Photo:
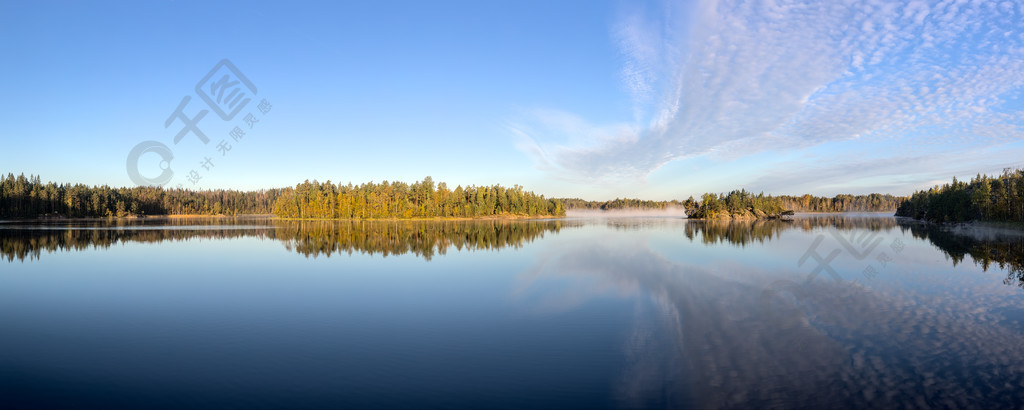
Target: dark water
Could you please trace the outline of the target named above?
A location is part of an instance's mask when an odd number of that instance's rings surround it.
[[[702,222],[671,218],[581,219],[494,222],[284,222],[265,219],[201,219],[0,223],[0,407],[335,408],[353,407],[560,408],[764,408],[1020,407],[1024,400],[1024,240],[1021,236],[936,228],[879,215],[822,215],[753,223]]]

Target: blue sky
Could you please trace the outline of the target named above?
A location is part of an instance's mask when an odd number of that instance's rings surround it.
[[[0,172],[40,174],[44,180],[133,186],[125,167],[128,154],[141,141],[158,141],[173,150],[171,187],[252,189],[286,186],[309,179],[356,183],[387,180],[416,181],[427,175],[450,184],[519,184],[548,196],[671,199],[741,188],[778,194],[907,193],[950,179],[1023,166],[1024,142],[1024,1],[718,1],[672,2],[341,2],[77,2],[11,1],[0,3],[0,139]],[[206,145],[191,133],[175,145],[182,122],[163,125],[186,95],[192,99],[184,111],[190,117],[207,108],[194,86],[223,59],[229,59],[256,87],[256,99],[229,121],[210,111],[197,125],[212,140]],[[160,173],[158,155],[150,153],[139,159],[140,172],[149,178]],[[234,142],[228,134],[235,125],[247,128],[243,139]],[[260,121],[249,128],[241,118],[248,112]],[[264,114],[255,105],[264,98],[273,107]],[[188,180],[191,170],[201,177],[195,184]],[[231,151],[216,150],[222,140]]]

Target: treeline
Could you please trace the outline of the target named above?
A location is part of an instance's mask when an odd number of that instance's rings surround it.
[[[565,210],[574,210],[578,209],[585,210],[619,210],[630,209],[653,210],[664,210],[673,207],[680,207],[684,204],[678,200],[666,201],[660,201],[622,198],[606,201],[589,201],[578,198],[560,198],[555,200],[562,202]]]
[[[936,222],[960,222],[977,220],[1024,223],[1024,169],[1004,169],[1003,175],[991,177],[979,174],[969,182],[959,181],[954,177],[952,182],[923,191],[916,192],[899,206],[895,215]]]
[[[565,212],[562,203],[525,190],[519,185],[508,188],[499,185],[458,187],[451,191],[444,182],[435,184],[430,176],[412,184],[400,182],[365,183],[357,186],[334,184],[329,181],[323,183],[306,181],[293,188],[284,189],[274,205],[274,215],[285,218],[314,219],[362,219],[507,216],[564,216]]]
[[[841,194],[834,197],[819,197],[806,194],[802,196],[778,196],[781,206],[786,209],[790,209],[799,212],[878,212],[895,211],[900,204],[906,197],[883,194],[873,193],[868,195],[857,195]]]
[[[71,217],[122,217],[152,215],[217,215],[274,214],[286,218],[319,219],[335,218],[348,219],[513,216],[564,216],[566,209],[603,210],[637,209],[660,210],[681,206],[697,217],[736,215],[746,212],[773,214],[786,210],[807,212],[893,211],[904,198],[890,195],[839,195],[835,197],[753,195],[745,190],[733,191],[728,194],[704,194],[700,203],[691,198],[686,201],[658,201],[621,198],[609,201],[586,201],[578,198],[546,199],[517,185],[508,188],[497,185],[449,189],[445,183],[434,184],[430,177],[412,184],[397,182],[368,183],[356,186],[305,181],[293,188],[254,191],[165,189],[158,187],[119,188],[42,182],[39,177],[8,174],[0,180],[0,218]],[[997,191],[1009,187],[1014,192],[1024,192],[1012,182],[997,182],[993,181],[993,203],[1000,203]],[[1010,205],[992,208],[992,215],[1009,215],[1014,208],[1019,221],[1021,212],[1018,200],[1016,209]]]
[[[39,176],[14,175],[9,173],[0,180],[0,218],[29,218],[53,216],[68,217],[119,217],[153,215],[217,215],[270,214],[280,189],[253,191],[217,190],[194,191],[182,189],[167,189],[156,187],[113,188],[108,186],[89,186],[81,184],[59,184],[52,182],[43,183]]]

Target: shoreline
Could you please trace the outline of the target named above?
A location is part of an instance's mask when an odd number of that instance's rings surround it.
[[[286,221],[472,221],[495,220],[526,220],[549,219],[563,219],[567,217],[563,216],[550,216],[552,215],[540,216],[510,215],[494,215],[490,216],[470,217],[425,217],[403,218],[305,218],[286,218],[271,216],[272,219]]]

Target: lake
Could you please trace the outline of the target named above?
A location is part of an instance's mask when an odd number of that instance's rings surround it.
[[[210,408],[750,408],[1018,407],[1024,398],[1024,238],[1012,233],[932,226],[878,214],[808,214],[789,221],[727,222],[651,217],[491,221],[280,221],[267,218],[225,218],[1,222],[0,236],[0,408],[112,408],[121,407]]]

